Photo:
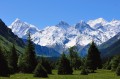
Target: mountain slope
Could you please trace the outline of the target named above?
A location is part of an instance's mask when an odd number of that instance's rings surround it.
[[[24,47],[25,47],[26,40],[21,39],[16,35],[13,33],[11,29],[6,26],[4,22],[0,19],[0,43],[4,49],[2,50],[9,50],[9,49],[12,45],[14,43],[16,47],[18,52],[21,53],[25,52],[24,51]],[[56,51],[54,49],[43,46],[37,45],[35,43],[35,50],[37,54],[37,55],[50,56],[51,57],[52,56],[53,57],[57,57],[61,55]],[[17,24],[16,27],[17,29]],[[19,21],[18,19],[17,21]]]
[[[27,34],[30,30],[31,34],[33,34],[39,31],[38,28],[37,28],[33,25],[29,24],[26,22],[24,22],[17,18],[11,25],[11,26],[8,27],[12,29],[12,33],[13,32],[21,38],[24,38],[25,39],[27,35]]]
[[[110,57],[111,56],[120,54],[120,33],[119,33],[104,43],[99,46],[100,51],[101,50],[103,58],[104,57]]]
[[[62,51],[67,51],[68,48],[72,46],[78,46],[81,50],[84,46],[87,47],[89,46],[85,46],[87,45],[93,40],[98,45],[99,45],[105,42],[114,36],[118,33],[120,32],[120,21],[118,20],[113,20],[109,22],[105,20],[103,18],[99,18],[95,20],[91,20],[87,22],[81,21],[78,23],[74,25],[70,25],[67,23],[63,21],[62,21],[57,24],[53,26],[48,26],[42,30],[34,30],[34,32],[32,32],[32,37],[33,41],[35,44],[43,46],[54,49],[54,50],[59,52],[60,53],[64,52]],[[31,28],[30,24],[27,23],[27,26],[26,23],[19,20],[19,23],[18,21],[14,21],[10,26],[10,27],[15,34],[22,38],[26,37],[26,34],[28,30],[25,28]],[[22,27],[23,27],[21,31],[21,29],[18,29]],[[20,30],[18,31],[16,33],[16,30]],[[21,36],[19,35],[21,32]],[[35,26],[34,28],[36,28]],[[85,49],[87,48],[83,48]],[[25,34],[22,34],[23,33]]]
[[[100,49],[104,49],[110,46],[116,42],[120,39],[120,31],[119,33],[107,41],[103,43],[99,46]]]
[[[22,40],[23,39],[21,39],[11,31],[11,28],[10,30],[0,18],[0,40],[2,47],[3,47],[7,50],[9,50],[10,46],[12,46],[13,42],[14,43],[16,47],[19,52],[21,52],[25,49],[23,49],[25,44],[24,43]]]

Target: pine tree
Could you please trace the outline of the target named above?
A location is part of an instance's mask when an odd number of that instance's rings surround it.
[[[48,60],[43,57],[42,57],[41,61],[41,65],[45,68],[48,74],[52,74],[52,68]]]
[[[103,65],[103,69],[111,70],[111,59],[108,59]]]
[[[88,48],[88,53],[86,63],[87,66],[90,71],[90,72],[94,72],[94,70],[95,70],[99,67],[101,66],[101,60],[100,53],[96,46],[95,47],[95,43],[93,41],[92,43],[89,49]]]
[[[120,64],[119,64],[116,70],[116,75],[119,76],[120,76]]]
[[[8,64],[10,68],[10,73],[12,74],[16,72],[17,72],[18,67],[17,66],[18,61],[18,57],[16,49],[14,45],[14,43],[10,50],[8,58]]]
[[[69,55],[71,66],[76,70],[77,68],[78,70],[81,65],[81,61],[80,57],[79,57],[75,46],[74,46],[70,48],[69,49]]]
[[[21,63],[19,63],[21,71],[21,72],[28,73],[32,73],[35,68],[37,64],[37,62],[35,50],[33,43],[31,40],[30,33],[28,34],[27,45],[25,51],[22,56],[21,54],[21,57],[23,57],[19,59],[22,59],[18,61]]]
[[[88,71],[84,68],[86,67],[82,67],[81,71],[81,75],[88,75]]]
[[[34,71],[34,77],[41,77],[45,78],[48,77],[47,72],[43,66],[42,66],[40,62],[36,67]]]
[[[9,70],[7,61],[4,55],[3,56],[3,52],[1,46],[0,47],[0,76],[5,77],[9,77],[10,75],[9,74]]]
[[[80,57],[79,57],[77,52],[75,52],[74,58],[72,60],[73,67],[75,70],[80,68],[81,64],[81,60]]]
[[[62,75],[71,74],[73,73],[72,66],[71,68],[70,63],[68,59],[67,59],[65,54],[63,53],[59,61],[58,68],[58,74]]]
[[[113,58],[111,62],[111,69],[112,71],[116,71],[116,69],[118,66],[120,62],[120,56],[117,56],[113,57]]]
[[[23,72],[24,72],[24,68],[25,68],[23,60],[23,56],[22,52],[19,56],[18,61],[18,71]]]

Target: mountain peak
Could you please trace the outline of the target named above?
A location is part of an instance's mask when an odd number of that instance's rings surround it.
[[[67,22],[63,21],[61,21],[55,26],[59,27],[66,28],[70,26]]]
[[[39,31],[39,29],[37,27],[26,22],[24,22],[17,18],[17,19],[8,27],[12,29],[12,33],[13,32],[21,38],[26,38],[27,33],[30,32],[33,34]]]
[[[64,21],[61,21],[57,24],[69,25],[68,23]]]
[[[106,23],[107,21],[102,18],[97,18],[99,19],[91,20],[88,22],[92,21],[90,22],[101,23]]]
[[[88,24],[92,27],[95,27],[97,25],[103,25],[108,22],[102,18],[98,18],[98,19],[88,21],[87,24]]]
[[[75,27],[83,27],[88,26],[88,25],[85,21],[81,20],[80,22],[75,25]]]
[[[99,18],[95,20],[100,21],[101,21],[101,22],[106,20],[102,19],[104,18]]]
[[[88,30],[92,30],[92,29],[85,21],[81,20],[80,22],[75,25],[75,28],[80,30],[81,31]]]
[[[14,23],[18,22],[17,23],[23,22],[18,18],[16,18],[14,22]]]
[[[82,24],[86,24],[86,22],[82,20],[78,23]]]

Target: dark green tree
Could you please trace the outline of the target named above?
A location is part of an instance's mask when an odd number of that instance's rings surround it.
[[[117,56],[113,57],[113,58],[111,62],[111,69],[112,71],[116,71],[117,68],[120,62],[120,56]]]
[[[48,77],[47,72],[43,66],[42,67],[41,63],[38,63],[38,64],[35,69],[34,72],[34,77],[41,77],[45,78]]]
[[[19,60],[19,63],[20,71],[26,73],[32,73],[35,68],[37,64],[37,62],[35,50],[34,45],[31,38],[30,34],[29,32],[28,36],[26,48],[24,53],[22,54],[24,55],[21,55],[21,58],[18,58],[22,60]]]
[[[23,72],[25,67],[24,66],[23,58],[23,54],[22,53],[19,55],[18,62],[18,71]]]
[[[120,76],[120,62],[116,70],[116,75],[119,76]]]
[[[75,70],[80,68],[81,64],[81,60],[79,56],[78,58],[78,55],[76,51],[76,56],[75,57],[72,61],[73,67]]]
[[[89,71],[93,73],[94,71],[95,70],[101,66],[103,66],[101,64],[101,60],[100,53],[94,42],[92,40],[92,42],[89,49],[88,48],[88,53],[86,61],[87,69],[88,67]]]
[[[46,70],[48,74],[52,74],[52,68],[48,60],[43,57],[41,59],[41,64]]]
[[[70,66],[70,62],[67,58],[65,54],[63,53],[59,61],[58,66],[58,74],[62,75],[71,74],[73,73],[72,67]]]
[[[74,55],[76,51],[76,47],[74,46],[69,48],[69,54],[70,60],[71,62],[74,57]]]
[[[1,45],[0,48],[0,76],[5,77],[9,77],[10,76],[9,72],[8,63],[3,53],[4,53],[2,50]]]
[[[82,67],[81,72],[80,74],[83,75],[88,75],[88,72],[86,68],[84,67]]]
[[[11,75],[12,74],[17,72],[18,66],[17,65],[18,61],[18,57],[16,49],[14,45],[14,43],[10,50],[8,58],[8,63],[10,70]]]
[[[103,65],[103,69],[111,70],[111,59],[108,59]]]
[[[74,46],[70,48],[69,49],[69,55],[71,66],[76,70],[77,68],[78,70],[81,65],[81,60],[77,52],[77,50],[75,46]]]

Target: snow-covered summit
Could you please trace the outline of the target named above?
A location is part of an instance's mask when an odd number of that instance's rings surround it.
[[[17,18],[17,19],[8,27],[12,29],[12,33],[13,32],[21,38],[26,38],[27,33],[30,32],[32,33],[30,34],[33,34],[37,32],[38,31],[40,30],[35,26],[26,22],[24,22]]]
[[[92,29],[86,22],[81,20],[80,22],[75,25],[75,28],[81,30],[79,31],[83,31],[87,29],[88,30],[92,30]]]
[[[88,24],[93,28],[97,28],[98,27],[106,24],[108,22],[102,18],[99,18],[94,20],[90,20],[86,23]]]
[[[64,21],[61,21],[55,26],[60,27],[66,29],[71,26],[68,24],[68,23]]]

